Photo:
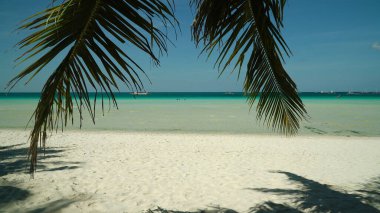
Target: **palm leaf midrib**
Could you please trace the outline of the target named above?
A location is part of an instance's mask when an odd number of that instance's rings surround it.
[[[70,62],[75,55],[76,55],[77,51],[77,49],[83,45],[84,39],[87,34],[89,28],[94,20],[94,17],[98,9],[100,2],[100,0],[95,0],[95,3],[85,24],[82,31],[80,33],[73,47],[70,55],[68,59]]]
[[[268,53],[267,49],[264,47],[268,46],[263,44],[264,43],[262,37],[263,39],[263,34],[266,34],[263,32],[262,31],[266,29],[262,29],[257,25],[256,24],[255,29],[258,35],[258,39],[264,53],[265,60],[268,64],[269,62],[269,68],[273,71],[269,74],[274,74],[276,71],[276,69],[273,69],[274,65],[273,64],[273,60],[270,59]],[[252,0],[248,0],[248,2],[250,14],[255,22],[263,18],[256,17],[254,11],[253,13],[254,8],[253,10]],[[284,92],[282,90],[282,87],[277,83],[279,82],[275,81],[276,87],[279,91],[280,93]],[[257,6],[256,4],[255,6]],[[261,7],[260,9],[262,9]],[[260,24],[259,26],[261,26]]]

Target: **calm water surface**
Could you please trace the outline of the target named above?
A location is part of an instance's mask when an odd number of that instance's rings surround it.
[[[90,130],[150,131],[179,132],[196,132],[260,134],[275,134],[256,120],[255,107],[250,111],[245,97],[240,93],[227,94],[223,93],[151,93],[145,96],[133,96],[127,93],[121,93],[117,95],[119,110],[111,106],[108,111],[108,103],[103,117],[100,105],[97,110],[96,125],[92,124],[88,116],[85,116],[82,129]],[[338,93],[332,94],[310,93],[300,93],[309,113],[310,119],[301,123],[300,135],[332,135],[355,136],[380,136],[380,94],[356,94]],[[27,123],[33,112],[38,101],[39,94],[33,93],[14,93],[6,95],[0,93],[0,129],[20,128],[30,128],[33,121],[26,127]],[[79,129],[79,117],[75,116],[74,125],[69,125],[66,129]]]

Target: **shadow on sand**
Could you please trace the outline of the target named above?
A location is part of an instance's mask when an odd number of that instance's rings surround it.
[[[16,187],[12,186],[0,186],[0,207],[3,206],[7,205],[6,204],[18,201],[26,200],[31,194],[29,191]]]
[[[203,210],[199,210],[194,212],[182,211],[170,210],[164,209],[160,207],[158,207],[155,209],[146,211],[146,213],[237,213],[237,212],[231,209],[224,208],[218,207],[210,207],[210,209]]]
[[[364,202],[369,204],[375,207],[379,210],[380,210],[380,176],[377,177],[372,179],[372,180],[365,184],[363,184],[362,189],[358,190],[356,191],[358,192],[361,198]]]
[[[0,177],[10,174],[21,173],[27,173],[28,171],[29,162],[27,158],[28,148],[22,147],[21,146],[26,144],[16,144],[18,145],[6,146],[0,146]],[[40,151],[39,162],[37,169],[39,171],[56,171],[70,169],[75,169],[79,168],[80,162],[53,161],[45,161],[45,160],[59,157],[63,156],[61,155],[66,149],[57,148],[51,147],[53,148],[48,148]]]
[[[318,212],[342,213],[340,212],[357,213],[361,212],[370,213],[379,213],[380,201],[380,177],[374,179],[368,183],[362,185],[362,189],[358,190],[354,193],[350,193],[333,189],[333,187],[323,184],[289,172],[279,171],[274,172],[285,175],[292,185],[295,185],[296,189],[282,189],[260,188],[246,188],[249,190],[259,191],[265,193],[269,193],[281,196],[286,196],[291,202],[282,204],[269,201],[251,207],[247,212],[252,213],[274,213],[278,212],[285,213]],[[169,210],[158,207],[157,209],[147,211],[147,213],[234,213],[238,211],[226,208],[212,207],[206,210],[199,210],[194,212],[190,212],[173,210]]]
[[[298,175],[293,173],[282,171],[275,171],[274,173],[285,175],[290,184],[294,185],[293,189],[265,188],[247,188],[247,190],[251,190],[283,196],[289,199],[290,203],[276,203],[270,200],[252,207],[246,212],[253,213],[265,213],[284,212],[288,213],[311,212],[329,212],[333,213],[344,212],[364,212],[369,213],[373,212],[380,213],[380,176],[362,185],[360,189],[352,193],[336,189],[333,187]],[[21,173],[27,172],[28,160],[26,159],[27,149],[20,147],[22,144],[12,146],[0,147],[0,177],[10,174]],[[42,171],[56,171],[79,168],[80,162],[53,161],[52,158],[60,157],[66,149],[54,148],[45,149],[45,155],[41,154],[41,160],[37,170]],[[0,187],[0,209],[14,205],[21,201],[26,201],[32,194],[27,190],[17,187],[17,184],[7,183],[2,180]],[[67,207],[73,203],[82,200],[77,198],[73,199],[62,199],[48,202],[33,209],[24,210],[24,212],[34,213],[39,212],[55,212]],[[148,213],[234,213],[238,212],[232,209],[211,206],[206,209],[193,212],[170,210],[158,207],[154,209],[146,211]],[[50,159],[47,161],[43,160]]]
[[[276,212],[285,213],[302,213],[302,211],[300,211],[289,206],[281,204],[279,204],[268,201],[269,202],[266,202],[251,208],[247,211],[250,213],[278,213]],[[158,207],[155,209],[146,211],[146,213],[238,213],[238,212],[232,209],[217,207],[213,207],[211,206],[207,209],[190,212],[186,211],[169,210]]]
[[[29,191],[18,187],[16,183],[6,181],[6,175],[11,174],[18,174],[27,173],[28,171],[29,162],[27,158],[27,154],[28,148],[22,147],[26,144],[16,144],[18,145],[6,146],[0,146],[0,177],[4,178],[0,182],[0,213],[2,209],[7,209],[11,212],[18,212],[16,204],[21,201],[25,201],[34,194]],[[80,162],[58,161],[51,160],[54,158],[61,157],[65,149],[54,148],[50,148],[43,151],[42,149],[39,159],[39,164],[37,168],[39,172],[67,170],[68,169],[78,169]],[[81,199],[61,199],[59,200],[50,201],[42,205],[29,209],[23,209],[22,212],[32,213],[43,212],[56,212],[66,207],[75,202],[77,202]]]
[[[283,174],[287,176],[288,179],[291,183],[296,185],[298,189],[281,189],[259,188],[253,188],[249,189],[262,192],[275,194],[281,196],[286,196],[292,200],[296,210],[311,212],[356,212],[380,212],[375,206],[379,204],[378,194],[379,192],[380,182],[371,182],[362,186],[366,189],[359,190],[355,193],[349,193],[344,191],[340,191],[328,185],[317,182],[295,174],[293,173],[281,171],[276,171],[275,173]],[[371,188],[367,187],[371,184]],[[373,197],[377,197],[377,199],[373,199]]]
[[[12,186],[0,186],[0,211],[1,213],[3,208],[3,210],[7,209],[6,213],[7,212],[21,212],[20,209],[15,208],[11,208],[9,209],[10,206],[14,205],[18,202],[27,200],[33,194],[27,190]],[[67,199],[59,199],[61,200],[56,200],[33,208],[27,209],[23,209],[22,212],[29,213],[33,213],[56,212],[67,207],[73,203],[80,201],[81,200],[71,199],[73,200]]]
[[[67,207],[73,203],[80,201],[80,200],[61,199],[60,200],[56,200],[45,204],[34,209],[26,211],[26,213],[43,213],[58,212],[63,209]]]

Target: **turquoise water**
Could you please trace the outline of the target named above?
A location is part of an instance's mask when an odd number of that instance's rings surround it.
[[[108,100],[104,117],[102,115],[100,105],[97,110],[96,125],[93,125],[88,116],[85,117],[82,129],[89,130],[104,130],[170,132],[197,132],[259,134],[276,134],[256,120],[255,107],[250,111],[245,97],[240,93],[227,94],[223,93],[151,93],[145,96],[133,96],[127,93],[118,93],[117,97],[119,110],[111,106],[108,111]],[[380,94],[351,94],[343,93],[325,94],[317,93],[300,93],[301,97],[305,103],[310,119],[301,123],[300,135],[331,135],[354,136],[380,136]],[[8,95],[0,93],[0,129],[25,128],[28,121],[38,101],[39,93],[13,93]],[[79,117],[75,115],[74,126],[69,125],[66,129],[79,129]]]

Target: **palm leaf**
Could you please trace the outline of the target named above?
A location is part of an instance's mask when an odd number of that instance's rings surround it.
[[[60,124],[65,127],[69,121],[73,122],[73,113],[75,104],[80,112],[80,122],[82,123],[82,118],[83,109],[87,109],[93,121],[95,117],[95,105],[90,98],[88,90],[92,88],[97,92],[104,92],[111,101],[117,106],[113,90],[118,90],[117,79],[122,80],[131,90],[140,90],[144,88],[139,74],[144,74],[143,69],[137,64],[127,50],[122,50],[119,43],[126,43],[138,49],[149,56],[155,63],[159,63],[158,56],[167,51],[168,35],[153,24],[159,22],[159,26],[174,26],[178,23],[173,16],[173,1],[146,0],[65,0],[60,4],[49,8],[31,17],[19,28],[33,30],[35,31],[17,44],[22,48],[28,48],[24,54],[18,59],[21,63],[33,57],[38,57],[8,84],[12,88],[19,80],[29,76],[31,80],[36,75],[58,56],[64,56],[55,69],[54,69],[43,87],[40,99],[34,113],[34,126],[31,132],[29,153],[31,174],[36,170],[38,151],[38,141],[45,148],[47,132],[58,128]],[[158,54],[152,50],[153,45],[157,48]]]
[[[282,64],[283,54],[289,56],[291,53],[280,32],[282,25],[283,11],[286,0],[194,0],[190,3],[196,7],[196,16],[192,26],[192,33],[193,39],[197,45],[204,44],[202,52],[208,52],[209,58],[213,52],[217,51],[218,55],[215,64],[219,69],[221,74],[226,70],[229,65],[234,64],[233,70],[237,69],[240,73],[243,65],[246,63],[246,73],[244,85],[244,91],[248,96],[248,102],[251,108],[258,97],[257,117],[275,130],[288,135],[294,134],[299,130],[301,120],[307,117],[307,113],[301,100],[298,95],[296,86],[285,70]]]

